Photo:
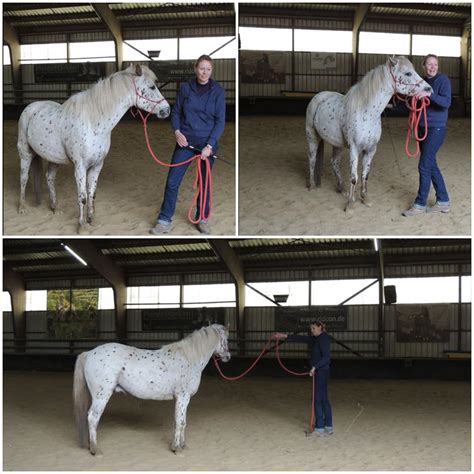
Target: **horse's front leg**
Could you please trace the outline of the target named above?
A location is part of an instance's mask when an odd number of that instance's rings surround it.
[[[175,424],[176,422],[174,440],[170,449],[174,452],[184,449],[185,445],[185,437],[186,417],[187,409],[190,399],[190,394],[186,392],[182,392],[176,396],[175,413]]]
[[[90,168],[87,173],[87,223],[92,224],[93,217],[95,210],[95,197],[97,185],[98,178],[100,173],[103,166],[104,160],[102,160]]]
[[[374,150],[364,153],[363,159],[362,182],[361,195],[361,199],[364,204],[369,207],[373,204],[368,195],[367,185],[368,183],[368,177],[370,170],[372,160],[376,152],[376,147]]]
[[[347,212],[353,210],[354,202],[355,198],[354,197],[355,190],[357,183],[357,178],[358,158],[359,152],[354,146],[350,146],[350,156],[351,178],[350,187],[348,195],[348,199],[344,210]]]
[[[75,162],[75,176],[77,188],[78,198],[79,215],[78,224],[78,235],[83,228],[84,224],[84,209],[87,201],[86,186],[86,171],[85,166],[79,163]]]
[[[315,168],[317,159],[318,149],[322,141],[317,135],[312,125],[306,125],[306,134],[308,146],[308,161],[309,169],[308,190],[314,189],[316,187],[315,176]]]

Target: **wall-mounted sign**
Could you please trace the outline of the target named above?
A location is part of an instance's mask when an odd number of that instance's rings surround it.
[[[345,306],[315,306],[310,308],[288,307],[281,307],[275,308],[275,328],[277,331],[292,332],[308,332],[311,321],[318,320],[326,324],[326,328],[328,332],[332,332],[343,331],[347,329],[347,322],[348,308]]]
[[[336,58],[336,53],[322,53],[312,52],[310,58],[310,66],[312,70],[321,70],[336,69],[337,65]]]
[[[286,55],[284,52],[264,51],[249,51],[245,50],[240,52],[240,59],[239,64],[240,78],[242,83],[275,84],[285,84],[286,80]]]
[[[438,304],[426,305],[396,305],[395,309],[396,319],[396,338],[397,342],[449,342],[449,312],[446,311],[446,305]]]
[[[159,82],[178,81],[185,81],[195,76],[194,67],[194,61],[185,61],[170,60],[166,61],[152,61],[148,63],[149,67],[156,75]]]
[[[34,65],[35,83],[63,83],[86,82],[96,82],[100,79],[106,77],[106,63],[87,62],[85,63],[71,63],[49,64],[38,64]]]

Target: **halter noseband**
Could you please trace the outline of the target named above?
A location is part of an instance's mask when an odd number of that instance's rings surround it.
[[[139,93],[136,83],[136,79],[133,79],[132,82],[134,86],[137,99],[136,102],[135,106],[136,106],[138,110],[139,108],[137,104],[138,102],[138,98],[141,98],[147,101],[155,104],[153,108],[149,113],[153,113],[154,110],[157,105],[166,100],[167,99],[163,98],[157,101],[146,97]]]
[[[415,83],[406,83],[401,81],[401,79],[397,79],[394,74],[393,71],[392,67],[389,65],[387,65],[391,76],[394,82],[394,90],[396,94],[397,92],[396,87],[397,83],[401,85],[411,86],[415,87],[422,83],[424,81],[421,77],[420,81],[419,81]]]

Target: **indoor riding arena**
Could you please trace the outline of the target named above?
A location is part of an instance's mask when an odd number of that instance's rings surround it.
[[[467,3],[448,4],[434,3],[400,4],[340,3],[270,4],[245,3],[239,7],[239,161],[239,234],[247,235],[471,235],[471,5]],[[418,158],[408,157],[405,150],[408,126],[408,110],[400,99],[394,107],[391,102],[381,113],[382,134],[369,172],[368,189],[371,207],[364,205],[360,198],[362,162],[360,157],[354,207],[350,212],[344,212],[351,181],[349,151],[345,147],[340,164],[343,186],[342,194],[336,191],[336,180],[331,166],[332,146],[326,141],[320,169],[314,171],[321,184],[309,191],[308,147],[305,130],[306,108],[315,94],[328,90],[345,94],[375,68],[386,63],[390,55],[403,55],[412,62],[416,73],[423,75],[422,61],[426,54],[438,55],[439,72],[447,75],[451,85],[451,103],[444,142],[437,155],[437,161],[448,190],[452,211],[448,214],[435,213],[407,218],[401,214],[414,203],[419,183]],[[432,186],[427,205],[435,204],[435,194]],[[410,139],[409,154],[415,152],[415,141]],[[328,122],[321,120],[320,126],[324,127]]]
[[[131,63],[149,66],[158,76],[158,88],[173,108],[180,84],[194,76],[193,62],[203,54],[210,54],[214,61],[213,78],[224,87],[226,95],[226,126],[220,141],[213,173],[212,231],[217,235],[234,235],[236,226],[235,205],[235,11],[234,4],[151,4],[127,3],[83,5],[70,3],[52,8],[46,4],[4,4],[4,10],[4,112],[3,135],[4,233],[8,235],[70,235],[76,233],[79,213],[75,174],[73,165],[59,167],[56,184],[59,208],[54,213],[50,208],[47,184],[43,178],[41,205],[36,202],[31,169],[26,194],[26,214],[18,214],[20,187],[20,161],[17,148],[19,117],[26,106],[37,101],[51,100],[62,103],[77,92],[89,89],[99,80],[125,68]],[[146,235],[155,222],[163,197],[168,169],[156,163],[148,150],[141,118],[127,111],[112,133],[110,149],[98,180],[93,224],[81,229],[81,235]],[[188,210],[195,194],[193,187],[195,166],[192,162],[181,186],[171,234],[198,235],[198,230],[188,221]],[[153,116],[147,121],[151,147],[159,160],[169,164],[176,141],[169,117],[162,121]],[[48,168],[43,159],[43,172]]]
[[[354,238],[179,239],[3,238],[3,469],[25,471],[293,471],[471,471],[471,239]],[[73,374],[76,361],[97,357],[98,345],[117,342],[128,345],[120,374],[112,381],[117,390],[106,407],[97,429],[97,455],[79,446],[73,412]],[[201,334],[206,334],[204,365],[183,365],[182,380],[188,381],[197,371],[202,380],[185,413],[185,449],[174,447],[175,416],[183,416],[172,399],[163,401],[132,397],[133,386],[124,384],[127,371],[143,369],[146,357],[180,357]],[[333,434],[306,436],[312,425],[312,388],[308,347],[305,343],[273,339],[274,334],[307,335],[315,320],[330,339],[330,375],[327,394],[332,408]],[[107,361],[96,359],[94,372],[76,367],[90,385],[90,377],[98,377],[102,388],[110,381],[105,370],[115,364],[115,354],[107,353]],[[166,376],[159,368],[138,379],[151,377],[149,390],[165,390]],[[143,355],[132,365],[127,365],[135,353]],[[261,356],[247,376],[242,374]]]

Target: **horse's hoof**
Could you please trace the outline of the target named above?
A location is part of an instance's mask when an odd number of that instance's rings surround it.
[[[88,231],[86,227],[83,225],[78,225],[77,232],[78,235],[88,235]]]
[[[344,189],[343,186],[336,186],[336,192],[341,194],[344,193]]]
[[[353,203],[352,201],[347,203],[344,209],[344,211],[348,213],[352,213],[354,209],[354,201]]]
[[[372,207],[373,203],[373,201],[367,196],[361,196],[361,200],[364,205],[368,207]]]
[[[51,208],[52,211],[54,215],[63,215],[64,213],[64,211],[60,208]]]
[[[18,213],[21,214],[25,214],[26,212],[26,208],[24,206],[20,206],[18,209]]]
[[[87,222],[89,225],[93,225],[93,217],[91,216],[92,217],[87,217]]]
[[[316,184],[313,182],[311,182],[307,184],[307,188],[309,192],[310,191],[314,189],[316,189]]]

